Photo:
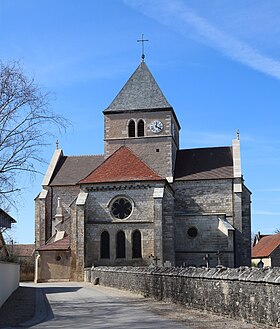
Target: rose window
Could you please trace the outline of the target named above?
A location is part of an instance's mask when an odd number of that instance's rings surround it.
[[[111,213],[115,218],[122,219],[129,217],[132,211],[132,205],[131,201],[126,198],[122,197],[121,197],[114,200],[111,206]]]

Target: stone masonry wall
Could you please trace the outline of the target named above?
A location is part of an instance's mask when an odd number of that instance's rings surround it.
[[[211,256],[210,266],[217,266],[217,260],[216,254],[218,250],[223,254],[221,264],[225,266],[234,267],[233,250],[231,245],[232,236],[224,234],[219,228],[219,218],[225,219],[232,225],[234,224],[233,213],[233,203],[232,180],[203,180],[195,181],[175,182],[173,186],[175,194],[175,202],[174,206],[175,218],[175,238],[176,267],[184,264],[188,266],[200,266],[205,265],[204,257],[206,253]],[[190,237],[187,232],[192,227],[197,229],[197,237]]]
[[[71,256],[69,251],[61,251],[46,251],[42,253],[39,259],[39,265],[38,282],[58,281],[60,280],[65,281],[69,281],[70,273],[70,261]]]
[[[80,190],[79,186],[54,186],[52,189],[52,202],[49,208],[51,208],[51,213],[48,217],[52,224],[52,235],[54,235],[56,230],[55,231],[55,227],[53,219],[55,217],[58,203],[58,198],[61,198],[62,205],[63,207],[64,223],[64,227],[59,229],[65,230],[69,235],[71,231],[70,224],[71,226],[71,219],[70,221],[71,214],[71,210],[70,208],[72,203],[74,202],[78,195]]]
[[[163,187],[162,183],[145,184],[131,183],[110,184],[94,186],[92,191],[89,191],[86,208],[86,221],[85,236],[86,240],[85,249],[85,262],[86,266],[97,265],[134,265],[138,266],[149,265],[151,261],[149,257],[152,253],[154,256],[154,234],[155,202],[153,197],[154,187]],[[115,198],[122,196],[130,199],[133,204],[133,212],[127,219],[116,219],[110,213],[110,205]],[[121,230],[125,233],[126,241],[126,259],[116,258],[116,234]],[[141,234],[142,248],[142,255],[141,259],[132,258],[132,235],[135,230],[139,230]],[[100,259],[100,247],[101,233],[106,230],[109,234],[110,240],[110,259]]]
[[[280,328],[280,268],[264,269],[241,267],[237,269],[219,268],[190,268],[129,267],[98,267],[91,270],[91,281],[94,283],[98,282],[102,285],[128,290],[161,300],[168,301],[229,316],[235,318],[239,318],[251,322],[256,322],[265,324]]]
[[[44,245],[46,241],[51,235],[51,226],[52,222],[51,215],[51,201],[50,190],[49,190],[46,197],[41,199],[40,200],[39,195],[35,200],[35,247],[38,248],[42,245]]]
[[[55,186],[51,189],[53,190],[52,195],[53,199],[52,206],[52,217],[54,217],[56,213],[58,198],[61,198],[62,203],[64,210],[64,217],[66,217],[70,216],[70,206],[75,199],[78,195],[80,190],[79,186]]]
[[[251,193],[243,184],[242,203],[242,221],[243,249],[242,247],[243,255],[242,254],[243,261],[243,265],[245,265],[250,266],[251,264]],[[279,261],[279,265],[275,265],[280,267],[280,259]]]
[[[162,239],[163,247],[162,245],[163,253],[163,265],[165,261],[169,261],[174,267],[175,264],[175,246],[174,242],[177,238],[177,236],[175,240],[174,223],[174,216],[173,218],[174,210],[174,197],[171,192],[170,192],[167,188],[162,202],[163,206],[162,227]]]
[[[271,256],[271,266],[275,266],[273,267],[277,266],[280,267],[280,246],[278,246],[273,252]]]
[[[158,174],[163,177],[169,177],[173,176],[176,152],[177,148],[174,146],[179,143],[178,136],[178,129],[179,129],[171,111],[148,111],[140,112],[136,111],[131,113],[130,117],[127,112],[123,113],[106,114],[104,118],[104,123],[105,127],[104,131],[105,149],[105,155],[108,156],[110,155],[123,145],[127,146],[151,168]],[[135,121],[136,125],[139,120],[144,120],[144,137],[128,137],[128,124],[131,119]],[[150,128],[150,124],[157,119],[163,123],[163,131],[159,134],[153,133]],[[174,135],[172,130],[175,130]]]
[[[221,230],[218,229],[219,225],[219,216],[215,215],[202,215],[200,216],[180,216],[175,219],[175,225],[176,237],[175,241],[176,259],[176,266],[195,266],[200,267],[206,265],[204,258],[207,253],[210,257],[209,262],[210,266],[214,266],[218,265],[217,255],[217,251],[222,252],[221,261],[221,265],[229,267],[234,267],[233,257],[234,253],[233,247],[229,242],[233,243],[233,238],[224,234]],[[192,227],[196,228],[198,233],[196,237],[189,236],[187,232]]]
[[[197,215],[215,213],[226,214],[228,221],[232,224],[233,209],[232,188],[232,180],[203,180],[199,181],[195,181],[177,182],[172,185],[175,193],[175,213],[191,215],[192,214]]]
[[[109,224],[87,224],[86,229],[85,261],[85,266],[98,265],[113,265],[117,264],[120,265],[127,264],[137,266],[149,265],[151,262],[149,256],[154,253],[154,230],[153,223],[137,223],[133,224],[129,223],[116,223],[115,225]],[[142,259],[132,258],[132,234],[136,229],[141,232],[142,242]],[[116,258],[116,235],[119,230],[121,230],[125,233],[126,241],[126,259],[119,258],[121,259]],[[100,241],[101,233],[106,230],[109,234],[110,238],[110,259],[104,259],[100,258]]]
[[[129,218],[125,222],[134,222],[138,221],[145,222],[153,222],[154,214],[154,202],[153,197],[154,187],[161,186],[163,184],[146,184],[128,183],[123,183],[111,184],[103,185],[101,184],[96,187],[94,191],[89,191],[86,208],[87,214],[87,221],[94,224],[100,223],[123,222],[123,220],[113,218],[110,213],[110,205],[113,199],[117,197],[123,196],[130,199],[133,204],[133,211]]]

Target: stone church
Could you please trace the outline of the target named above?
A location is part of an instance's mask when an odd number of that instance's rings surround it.
[[[152,265],[165,266],[215,266],[220,265],[235,267],[251,264],[251,250],[250,243],[251,233],[250,192],[244,184],[241,167],[239,138],[234,139],[231,146],[184,149],[179,149],[180,125],[176,113],[163,94],[143,59],[135,71],[112,102],[104,111],[104,155],[74,156],[65,155],[62,149],[56,148],[42,183],[42,189],[35,200],[36,244],[36,277],[37,281],[64,280],[83,280],[84,268],[103,265],[114,266],[118,265],[147,266]]]

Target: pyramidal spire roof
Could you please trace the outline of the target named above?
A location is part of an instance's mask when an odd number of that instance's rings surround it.
[[[123,145],[109,157],[98,167],[94,170],[86,177],[78,183],[100,183],[111,182],[134,181],[146,181],[163,180],[163,178],[158,175],[151,169],[129,149]]]
[[[109,112],[116,112],[130,110],[150,110],[159,109],[172,108],[160,89],[158,85],[144,61],[142,61],[135,71],[121,90],[112,102],[107,109],[104,110],[104,113]]]

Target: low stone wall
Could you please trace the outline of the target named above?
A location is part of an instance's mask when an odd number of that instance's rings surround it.
[[[12,293],[15,290],[19,287],[20,267],[20,265],[15,263],[4,262],[0,262],[0,308]]]
[[[34,277],[35,265],[33,264],[21,264],[20,267],[20,280],[21,282],[28,281],[34,281]]]
[[[85,278],[89,279],[91,277],[91,282],[106,286],[129,290],[138,293],[160,300],[169,301],[191,307],[205,310],[252,322],[256,322],[265,324],[280,328],[280,268],[265,269],[251,268],[240,268],[236,269],[222,268],[163,268],[155,267],[151,268],[121,267],[97,267],[91,269],[91,276],[88,269]]]

